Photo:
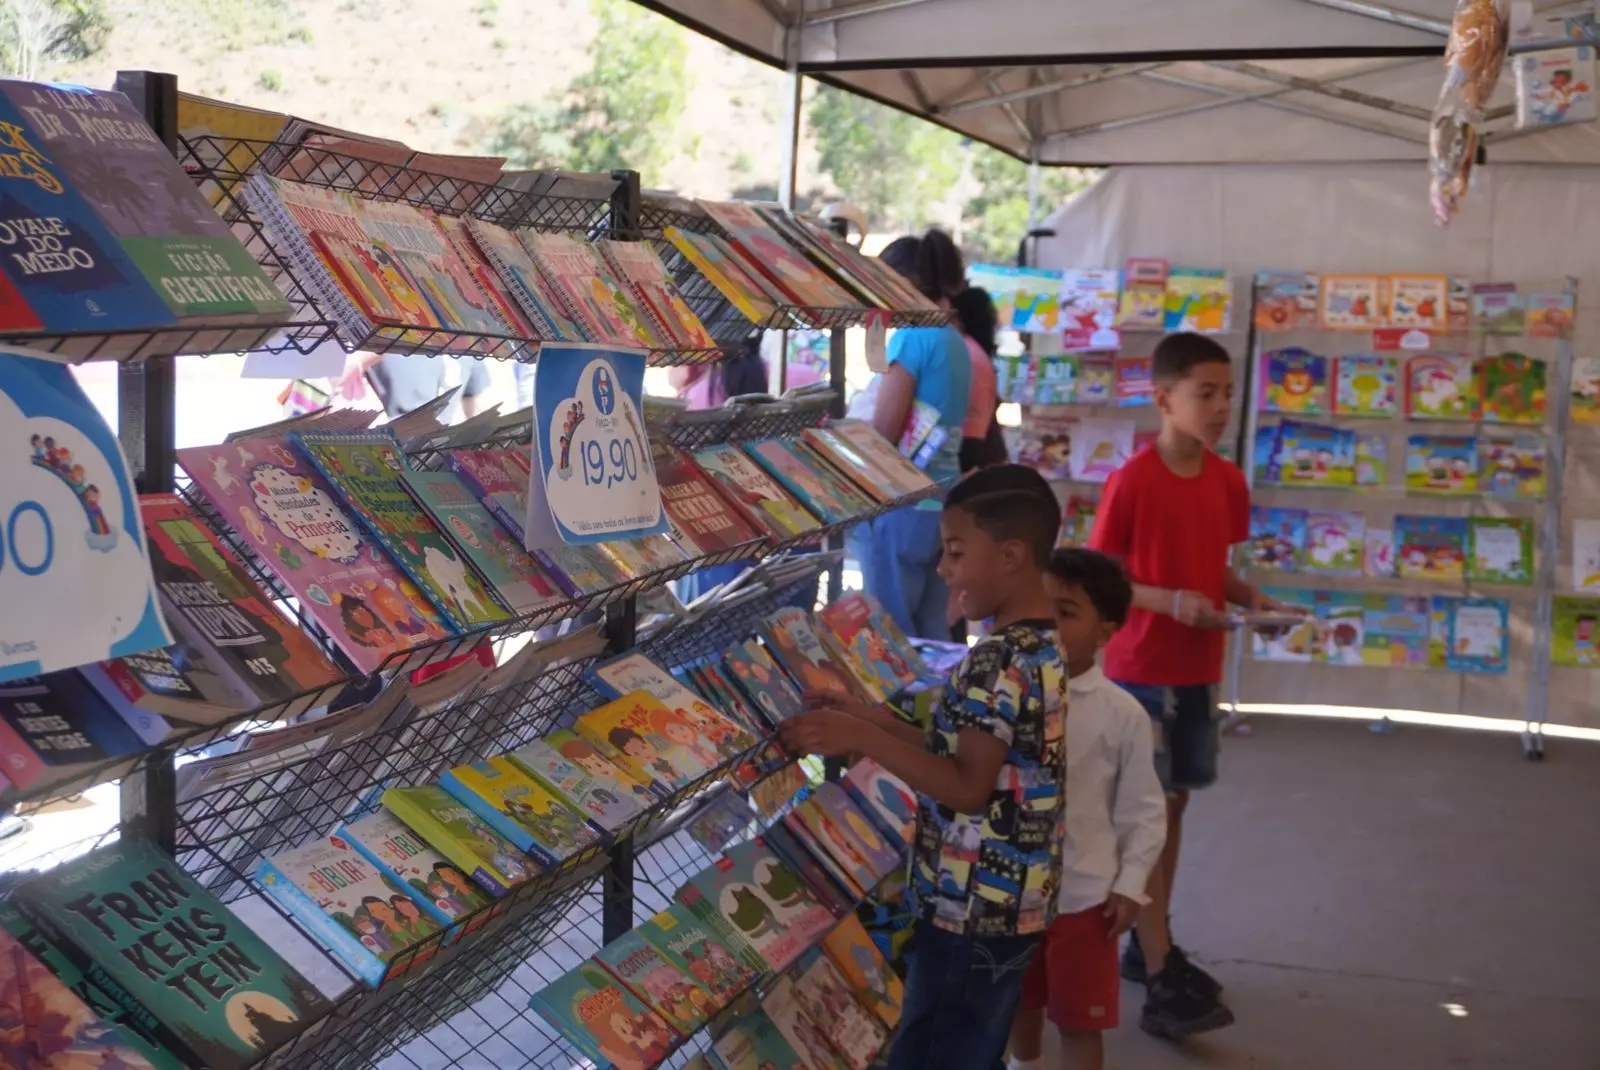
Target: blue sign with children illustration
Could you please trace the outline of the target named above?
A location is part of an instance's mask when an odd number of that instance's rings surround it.
[[[129,472],[115,437],[64,365],[0,352],[0,606],[28,607],[28,613],[0,613],[0,681],[143,652],[172,642],[157,607],[137,501]]]

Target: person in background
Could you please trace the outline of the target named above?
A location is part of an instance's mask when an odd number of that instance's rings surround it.
[[[923,467],[934,480],[952,479],[960,475],[959,456],[972,382],[971,358],[959,330],[953,324],[940,327],[898,329],[887,343],[888,368],[881,378],[872,418],[873,426],[889,441],[899,443],[918,403],[936,412],[939,443]],[[858,526],[848,536],[848,547],[861,568],[864,590],[876,599],[906,635],[939,638],[949,635],[949,590],[938,574],[940,501],[929,500]],[[947,232],[932,228],[923,235],[898,238],[878,254],[881,260],[913,283],[925,296],[947,309],[965,286],[963,259]]]
[[[994,362],[997,351],[996,335],[998,324],[998,315],[989,293],[980,287],[969,286],[954,297],[953,306],[972,365],[972,382],[959,457],[960,470],[964,474],[978,467],[1007,462],[1008,454],[996,420],[998,382]]]
[[[477,415],[492,383],[482,359],[408,354],[385,354],[358,353],[349,358],[344,372],[334,383],[336,393],[348,401],[358,401],[366,396],[369,382],[390,420],[412,411],[434,400],[446,390],[459,384],[462,388],[460,396],[441,417],[441,423],[451,423]]]

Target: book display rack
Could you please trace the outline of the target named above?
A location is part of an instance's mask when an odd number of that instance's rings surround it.
[[[755,797],[766,821],[782,813],[806,779],[760,726],[723,736],[716,725],[757,725],[741,692],[715,669],[736,646],[771,647],[779,675],[800,673],[770,638],[783,606],[813,607],[840,555],[816,550],[852,526],[937,493],[938,485],[868,484],[816,445],[789,444],[828,422],[840,399],[828,390],[704,412],[644,408],[647,439],[686,451],[731,449],[760,481],[808,484],[812,464],[827,511],[790,531],[726,489],[712,494],[763,534],[699,551],[679,532],[685,553],[486,623],[449,629],[361,655],[329,620],[323,589],[292,581],[297,548],[271,544],[247,508],[238,520],[184,450],[189,479],[178,479],[173,356],[252,349],[308,352],[332,341],[349,350],[535,361],[551,334],[467,329],[420,320],[371,323],[369,331],[260,195],[268,175],[337,197],[589,242],[645,242],[662,251],[661,227],[719,231],[705,212],[650,216],[636,176],[509,175],[497,183],[474,181],[418,161],[289,140],[177,136],[175,79],[137,71],[117,80],[288,304],[281,322],[155,330],[135,339],[33,333],[14,341],[68,360],[121,359],[119,433],[141,496],[159,495],[310,641],[326,669],[315,685],[193,721],[169,714],[166,736],[134,753],[51,768],[24,783],[0,777],[0,805],[22,809],[119,780],[124,820],[111,832],[80,843],[55,844],[0,877],[39,939],[86,971],[93,956],[33,891],[92,851],[102,862],[64,877],[153,857],[175,863],[182,882],[156,871],[132,881],[136,896],[209,898],[313,978],[322,995],[286,966],[295,1009],[260,1001],[228,1010],[228,1026],[253,1054],[198,1061],[232,1067],[574,1066],[584,1054],[529,1003],[580,961],[670,905],[678,881],[718,861],[689,827],[732,792]],[[508,869],[499,854],[471,875],[481,889],[438,892],[427,912],[450,910],[450,924],[390,919],[403,941],[358,925],[307,892],[290,888],[292,858],[323,844],[348,853],[352,822],[401,812],[395,790],[455,792],[452,778],[487,767],[536,780],[512,754],[556,732],[592,740],[597,730],[583,716],[645,696],[648,688],[612,686],[597,670],[621,654],[638,654],[696,692],[673,716],[701,727],[693,744],[671,736],[698,764],[637,781],[629,813],[612,821],[580,813],[571,849],[522,847],[529,870]],[[787,303],[757,324],[680,256],[667,267],[716,344],[648,347],[651,365],[715,359],[758,327],[942,323],[945,312]],[[407,474],[455,473],[474,456],[527,448],[533,418],[511,416],[473,436],[426,433],[397,437],[390,465]],[[161,1066],[196,1065],[208,1039],[153,1012],[107,976],[109,1000],[92,1006],[170,1031],[137,1034],[160,1051]],[[702,568],[741,561],[754,567],[687,607],[658,611],[667,584]],[[285,471],[306,471],[298,431],[230,440],[228,459],[266,449]],[[368,855],[309,874],[330,887],[399,880]],[[477,802],[449,803],[491,842],[515,842]],[[504,816],[550,831],[570,809],[523,817],[529,795],[505,796]],[[684,1031],[653,1065],[678,1065],[710,1040],[699,1030]],[[160,954],[193,953],[199,938],[178,923],[185,942]],[[631,773],[621,742],[603,753]],[[220,463],[210,474],[229,488],[239,481]],[[770,970],[743,986],[753,992],[777,979]],[[294,493],[308,495],[317,481],[304,475]],[[263,478],[241,459],[247,481]],[[231,959],[223,973],[243,983]]]

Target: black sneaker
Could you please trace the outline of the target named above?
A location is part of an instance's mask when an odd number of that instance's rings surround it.
[[[1131,930],[1120,961],[1120,974],[1123,979],[1133,984],[1146,984],[1148,979],[1148,972],[1137,930]]]
[[[1140,1029],[1154,1036],[1170,1040],[1177,1040],[1226,1027],[1235,1021],[1232,1011],[1214,997],[1207,997],[1188,984],[1186,976],[1177,972],[1170,955],[1165,968],[1149,979],[1146,999],[1140,1018]]]
[[[1216,1001],[1221,995],[1225,987],[1212,975],[1193,963],[1178,945],[1172,945],[1166,965],[1168,969],[1176,969],[1190,987],[1203,996]]]

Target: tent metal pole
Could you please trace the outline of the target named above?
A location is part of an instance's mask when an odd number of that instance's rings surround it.
[[[806,25],[818,25],[913,6],[927,2],[927,0],[859,0],[859,2],[840,5],[836,7],[803,14],[801,22]]]
[[[1425,122],[1431,122],[1431,112],[1427,109],[1388,98],[1323,83],[1317,80],[1289,74],[1246,62],[1226,61],[1209,61],[1206,66],[1229,71],[1294,89],[1351,103]]]
[[[1232,90],[1202,82],[1151,72],[1142,76],[1150,79],[1221,96],[1229,102],[1251,102],[1333,124],[1393,138],[1415,144],[1427,145],[1428,139],[1420,134],[1413,134],[1378,124],[1341,116],[1282,100],[1244,95]]]
[[[951,116],[995,106],[1019,102],[1081,86],[1099,83],[1121,77],[1158,69],[1170,65],[1165,63],[1142,64],[1105,67],[1098,71],[1070,79],[1060,79],[1034,86],[1007,92],[999,92],[994,96],[965,100],[934,109],[935,114]],[[991,82],[999,75],[991,76],[980,81]]]
[[[1025,144],[1031,144],[1035,139],[1033,133],[1017,113],[1010,103],[1001,103],[1000,107]],[[998,80],[991,78],[986,83],[993,92],[1000,92]]]
[[[1449,21],[1435,19],[1364,0],[1301,0],[1301,2],[1349,14],[1363,17],[1423,32],[1446,36],[1450,33]]]
[[[1039,159],[1041,144],[1037,139],[1029,144],[1028,187],[1027,193],[1028,201],[1027,215],[1029,232],[1035,228],[1039,219],[1039,209],[1041,177],[1040,163]]]
[[[970,92],[984,84],[988,78],[1001,76],[1016,68],[1005,67],[993,68],[986,67],[979,69],[970,77],[954,89],[940,95],[934,102],[933,107],[929,108],[930,113],[948,114],[948,108],[952,107]]]

